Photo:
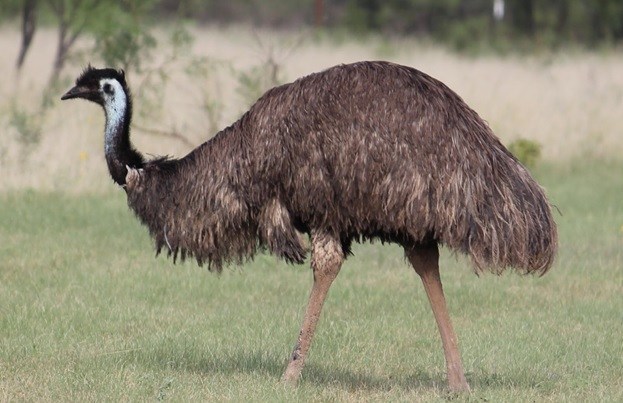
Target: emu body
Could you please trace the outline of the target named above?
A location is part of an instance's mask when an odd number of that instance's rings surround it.
[[[423,282],[439,327],[447,363],[449,385],[452,390],[468,390],[455,337],[446,308],[438,270],[438,244],[469,255],[477,271],[488,269],[498,273],[509,266],[523,272],[543,273],[551,266],[557,246],[556,228],[545,195],[523,166],[506,150],[483,120],[444,84],[415,69],[385,62],[364,62],[334,67],[268,91],[236,122],[182,158],[147,161],[130,144],[131,97],[122,73],[109,69],[87,69],[63,99],[82,97],[103,105],[106,115],[106,157],[112,178],[126,190],[130,208],[149,229],[158,249],[183,259],[191,257],[219,272],[224,263],[240,263],[253,257],[258,249],[266,249],[292,263],[303,263],[307,252],[299,234],[310,234],[314,283],[300,336],[283,379],[290,381],[298,380],[326,294],[353,242],[376,238],[404,246],[408,258]]]

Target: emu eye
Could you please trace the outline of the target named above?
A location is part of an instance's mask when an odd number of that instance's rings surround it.
[[[103,91],[107,94],[112,94],[114,92],[112,87],[109,83],[105,83],[103,87]]]

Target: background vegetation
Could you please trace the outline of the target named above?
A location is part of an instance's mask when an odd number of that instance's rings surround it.
[[[105,28],[110,17],[118,24],[129,15],[131,19],[164,20],[186,19],[205,24],[210,23],[227,24],[243,22],[270,28],[299,28],[303,25],[311,25],[362,32],[374,31],[390,34],[425,36],[460,47],[470,47],[474,43],[486,42],[499,45],[504,40],[511,46],[524,41],[537,46],[558,46],[571,43],[586,46],[620,43],[623,38],[623,4],[618,0],[434,0],[246,0],[242,1],[216,0],[203,1],[195,0],[174,1],[170,0],[125,0],[120,2],[108,0],[5,0],[0,18],[18,18],[25,8],[32,8],[45,24],[71,16],[71,27],[84,26],[85,30],[95,32]]]
[[[305,30],[291,50],[299,46],[304,37],[320,40],[325,35],[334,38],[345,35],[366,33],[396,40],[400,37],[441,43],[455,50],[472,53],[490,52],[520,54],[555,50],[561,46],[590,48],[618,46],[623,39],[623,3],[618,0],[560,0],[549,2],[537,0],[446,0],[440,1],[418,0],[345,0],[326,2],[322,0],[292,1],[277,0],[265,1],[213,1],[126,0],[121,2],[109,0],[8,0],[0,12],[0,22],[20,21],[21,39],[14,67],[19,77],[38,29],[55,29],[57,33],[55,52],[47,82],[36,105],[29,110],[19,105],[17,99],[10,102],[9,124],[17,131],[17,139],[27,154],[41,141],[43,128],[52,99],[68,81],[62,74],[67,62],[94,61],[124,69],[129,74],[143,74],[138,92],[143,100],[142,116],[147,117],[147,109],[153,117],[163,106],[162,98],[174,64],[184,64],[184,72],[192,80],[205,80],[226,62],[222,60],[211,61],[193,53],[191,48],[195,38],[189,29],[190,24],[229,24],[245,22],[257,27]],[[249,104],[268,88],[285,81],[272,44],[267,47],[256,37],[263,53],[259,64],[244,71],[235,71],[231,65],[226,66],[239,83],[237,90]],[[208,118],[211,131],[217,130],[223,106],[212,94],[204,91],[201,103]],[[533,165],[540,155],[541,144],[533,139],[521,139],[523,143],[519,157],[528,165]],[[146,133],[172,137],[189,146],[194,143],[175,127],[166,128],[142,127]],[[166,40],[154,32],[164,24],[169,27]],[[523,159],[527,147],[538,151]]]

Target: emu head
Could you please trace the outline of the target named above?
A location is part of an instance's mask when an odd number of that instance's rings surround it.
[[[128,90],[125,78],[125,74],[123,70],[117,70],[110,68],[98,69],[94,68],[89,65],[77,79],[74,86],[61,97],[61,100],[80,98],[94,102],[100,105],[106,110],[118,106],[125,107],[128,100]]]

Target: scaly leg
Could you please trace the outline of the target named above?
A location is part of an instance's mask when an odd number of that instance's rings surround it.
[[[312,232],[312,267],[314,280],[299,337],[286,369],[282,377],[283,382],[295,384],[300,377],[304,364],[326,296],[330,287],[340,270],[344,257],[343,251],[340,242],[331,236]]]
[[[447,368],[448,383],[450,390],[457,392],[469,391],[470,389],[465,377],[457,342],[457,338],[452,326],[449,314],[447,308],[441,282],[438,263],[439,257],[438,246],[436,244],[423,247],[416,247],[406,250],[407,257],[417,273],[421,278],[433,311],[434,316],[438,326],[442,341]]]

